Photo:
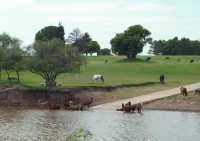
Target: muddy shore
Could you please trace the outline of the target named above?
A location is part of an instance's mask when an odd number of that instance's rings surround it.
[[[173,99],[167,98],[160,99],[145,103],[144,105],[144,109],[147,110],[159,110],[176,111],[181,111],[196,112],[200,112],[200,96],[196,95],[192,94],[194,95],[189,96],[185,98],[180,97],[182,96],[178,96],[178,97]]]
[[[6,89],[0,90],[0,107],[10,107],[37,108],[39,107],[38,102],[40,98],[43,102],[48,101],[56,101],[58,105],[63,106],[62,103],[62,99],[67,98],[73,96],[80,99],[89,99],[92,97],[94,98],[92,103],[91,106],[95,106],[101,104],[114,101],[118,99],[112,98],[106,98],[101,96],[101,93],[107,91],[105,92],[113,91],[117,89],[116,87],[75,87],[67,88],[63,87],[48,89],[45,88],[41,89],[32,89],[26,88],[22,86],[17,85]]]

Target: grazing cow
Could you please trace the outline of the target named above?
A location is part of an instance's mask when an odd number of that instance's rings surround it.
[[[109,62],[107,61],[109,60],[105,60],[105,63]]]
[[[95,74],[92,79],[92,81],[96,83],[98,81],[96,80],[101,80],[102,82],[103,83],[104,83],[104,79],[102,75],[98,74]]]
[[[164,83],[164,75],[162,73],[160,76],[160,83],[164,85],[165,81]]]
[[[151,57],[147,57],[146,60],[146,61],[150,61],[151,59]]]
[[[182,99],[183,98],[188,95],[187,92],[187,88],[183,87],[180,88],[180,90],[182,95]]]
[[[193,58],[191,61],[190,59],[190,63],[194,62]]]
[[[166,57],[165,60],[169,60],[169,57]]]

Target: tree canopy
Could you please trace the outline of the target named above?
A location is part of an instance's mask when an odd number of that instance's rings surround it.
[[[90,41],[87,45],[86,50],[85,51],[87,55],[89,53],[92,57],[92,53],[97,53],[95,52],[99,53],[100,51],[100,46],[97,41]]]
[[[78,48],[79,52],[86,53],[86,55],[88,54],[92,55],[92,53],[96,53],[97,51],[97,54],[100,50],[100,46],[97,41],[93,41],[89,34],[88,32],[87,34],[87,32],[83,34],[78,28],[75,28],[69,35],[67,40],[66,40],[68,44],[73,46],[77,48]]]
[[[100,55],[111,55],[111,50],[107,48],[102,49],[100,51]]]
[[[150,31],[144,28],[140,25],[136,25],[134,26],[130,26],[126,31],[125,29],[124,33],[116,34],[116,36],[115,37],[111,39],[110,43],[111,45],[111,49],[114,54],[123,55],[127,56],[130,59],[135,58],[137,54],[142,52],[143,51],[143,47],[148,43],[151,43],[152,39],[149,37],[151,33]]]
[[[54,39],[47,41],[43,41],[35,42],[32,46],[33,54],[28,57],[26,61],[26,64],[29,70],[34,73],[38,74],[44,78],[46,82],[46,86],[56,86],[56,79],[59,74],[66,73],[79,73],[80,71],[80,67],[86,63],[86,61],[84,57],[79,53],[77,49],[68,45],[65,45],[64,42],[59,39],[55,38]]]
[[[57,38],[63,41],[64,43],[65,41],[64,34],[65,36],[64,28],[60,22],[57,28],[57,26],[47,26],[43,28],[39,31],[36,33],[35,37],[35,41],[46,41],[50,40],[54,38]]]

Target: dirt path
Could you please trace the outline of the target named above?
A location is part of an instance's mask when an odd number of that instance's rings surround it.
[[[154,100],[166,97],[178,94],[180,93],[180,87],[176,88],[170,89],[169,90],[161,91],[153,93],[140,96],[132,98],[121,100],[117,101],[104,104],[98,105],[91,108],[107,109],[116,109],[121,108],[121,104],[123,103],[127,103],[129,101],[133,104],[139,103],[141,102],[145,102]],[[196,89],[200,88],[200,83],[196,83],[194,84],[183,86],[186,87],[188,91],[192,91]]]

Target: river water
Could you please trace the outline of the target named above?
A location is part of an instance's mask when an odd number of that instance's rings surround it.
[[[81,128],[88,128],[93,135],[92,141],[97,141],[200,141],[200,113],[182,112],[156,111],[143,111],[143,115],[136,113],[124,113],[120,111],[108,110],[95,109],[91,109],[84,111],[49,110],[45,109],[23,109],[1,108],[0,111],[0,140],[3,141],[64,141],[69,134]]]

